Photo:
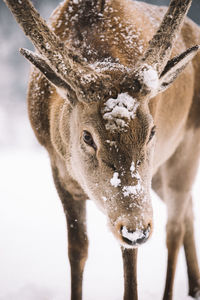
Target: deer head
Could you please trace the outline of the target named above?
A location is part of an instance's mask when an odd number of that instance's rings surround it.
[[[51,136],[54,147],[65,163],[65,168],[91,198],[98,204],[108,217],[111,230],[124,247],[136,247],[148,239],[152,231],[152,210],[150,194],[155,143],[155,134],[156,130],[153,118],[149,110],[149,100],[165,90],[172,84],[178,75],[187,65],[199,50],[199,46],[195,46],[174,58],[170,59],[173,46],[186,14],[193,0],[172,0],[158,30],[151,40],[143,56],[131,68],[116,63],[106,64],[101,62],[91,65],[87,63],[83,56],[67,44],[62,42],[50,29],[31,4],[29,0],[4,0],[11,10],[27,36],[31,39],[37,51],[34,53],[24,49],[19,50],[35,67],[39,69],[56,88],[61,97],[65,100],[59,110],[59,114],[51,115]],[[80,1],[69,1],[73,8],[79,9],[84,13],[90,11],[92,16],[97,15],[101,18],[105,1]]]

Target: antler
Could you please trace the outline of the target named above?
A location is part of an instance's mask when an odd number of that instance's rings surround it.
[[[141,87],[140,93],[144,95],[148,94],[150,98],[163,91],[169,87],[180,73],[184,70],[188,63],[192,60],[199,50],[200,46],[197,45],[187,50],[183,53],[176,57],[170,60],[170,58],[175,41],[183,23],[185,17],[190,7],[192,0],[171,0],[170,5],[161,23],[159,28],[156,33],[150,41],[147,49],[144,55],[140,61],[139,61],[137,70],[135,72],[135,77],[139,80]]]
[[[157,71],[159,75],[161,74],[170,57],[174,43],[179,32],[185,16],[191,6],[192,0],[171,0],[170,5],[168,9],[158,30],[149,43],[149,46],[142,60],[147,64],[153,67]]]
[[[10,9],[25,33],[33,43],[39,54],[34,53],[28,50],[22,49],[21,52],[29,61],[42,71],[45,76],[55,85],[60,88],[70,91],[73,90],[76,94],[76,98],[82,99],[84,101],[96,101],[97,95],[94,94],[94,89],[98,90],[102,84],[101,80],[106,80],[106,75],[98,74],[85,63],[84,59],[73,52],[73,49],[70,49],[60,41],[60,40],[50,29],[43,18],[39,14],[29,0],[4,0],[4,1]],[[74,102],[75,98],[70,100]],[[52,76],[54,72],[56,76]],[[88,88],[92,85],[93,88]]]

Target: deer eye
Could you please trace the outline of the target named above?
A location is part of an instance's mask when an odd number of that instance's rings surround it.
[[[155,134],[156,132],[156,126],[154,126],[151,130],[150,136],[149,137],[149,141],[148,141],[149,143]]]
[[[91,147],[92,147],[96,150],[97,148],[95,143],[94,142],[92,135],[87,131],[83,131],[83,141],[88,145]]]

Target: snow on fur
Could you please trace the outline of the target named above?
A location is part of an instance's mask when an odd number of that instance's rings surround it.
[[[112,131],[118,130],[119,131],[124,131],[128,126],[128,122],[135,117],[136,111],[139,105],[139,102],[135,99],[131,97],[128,93],[120,93],[116,99],[112,98],[109,99],[105,102],[104,107],[102,111],[104,120],[108,121],[107,122],[106,125],[106,129]]]
[[[143,71],[143,75],[142,73],[143,79],[143,81],[146,86],[150,89],[154,91],[156,91],[158,88],[159,84],[159,80],[157,71],[150,66],[149,65],[145,65],[145,69]]]
[[[120,185],[121,181],[119,178],[119,176],[118,172],[115,172],[113,175],[113,176],[110,181],[111,185],[115,187],[118,187]]]
[[[122,234],[122,235],[125,239],[126,238],[134,243],[136,241],[139,239],[141,239],[145,237],[145,235],[142,230],[138,229],[137,230],[133,232],[129,232],[126,227],[127,226],[123,226],[122,231],[121,230]]]
[[[139,180],[138,183],[136,185],[126,186],[123,187],[123,193],[125,197],[132,196],[140,194],[143,190],[143,188]]]

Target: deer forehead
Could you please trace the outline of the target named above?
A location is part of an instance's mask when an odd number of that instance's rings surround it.
[[[137,109],[139,105],[139,101],[136,99],[132,97],[127,93],[120,93],[116,99],[112,98],[108,99],[104,104],[103,108],[101,110],[102,116],[105,121],[106,121],[106,126],[105,124],[106,129],[112,132],[115,131],[126,131],[127,127],[129,126],[129,122],[135,118]]]

